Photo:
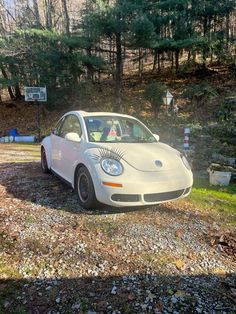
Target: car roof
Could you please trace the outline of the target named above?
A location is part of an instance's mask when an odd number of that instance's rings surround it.
[[[69,114],[73,114],[71,113],[78,114],[83,117],[100,116],[118,116],[123,117],[132,118],[136,119],[135,118],[129,115],[116,113],[112,112],[95,112],[79,111],[73,111],[66,113],[66,115]]]

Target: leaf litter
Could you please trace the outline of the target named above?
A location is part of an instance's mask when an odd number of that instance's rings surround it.
[[[143,209],[117,211],[113,208],[96,211],[85,211],[78,206],[76,197],[72,190],[53,176],[41,173],[39,161],[39,147],[23,148],[20,155],[21,161],[17,161],[18,155],[14,153],[14,144],[5,145],[1,144],[0,151],[0,180],[0,306],[3,313],[11,313],[15,307],[29,313],[190,313],[231,313],[236,310],[235,299],[236,284],[235,271],[235,231],[233,227],[225,226],[213,215],[185,202],[168,203]],[[38,154],[31,154],[31,149]],[[7,152],[9,147],[11,154]]]

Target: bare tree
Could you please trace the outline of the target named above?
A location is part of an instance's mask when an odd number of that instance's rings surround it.
[[[38,4],[37,0],[33,0],[33,8],[35,19],[35,23],[37,27],[40,27],[41,25],[39,11]]]
[[[47,29],[52,29],[53,24],[52,21],[52,1],[50,0],[44,0],[44,7],[43,5],[44,9],[45,21],[45,25]]]
[[[67,1],[65,0],[61,0],[62,9],[63,21],[63,30],[68,36],[70,33],[70,22],[67,6]]]

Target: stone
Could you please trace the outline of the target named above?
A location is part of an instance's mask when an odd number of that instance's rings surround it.
[[[71,307],[72,310],[79,310],[80,308],[80,303],[74,303]]]
[[[117,287],[115,286],[114,285],[111,291],[111,294],[115,295],[117,292]]]

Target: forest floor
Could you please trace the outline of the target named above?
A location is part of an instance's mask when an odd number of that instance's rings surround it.
[[[72,190],[52,175],[46,175],[41,172],[39,160],[40,150],[38,145],[0,144],[0,313],[24,314],[31,313],[142,313],[236,313],[236,268],[235,211],[228,213],[223,210],[229,199],[222,199],[220,205],[221,210],[216,212],[214,198],[211,208],[203,206],[190,198],[147,208],[123,209],[108,208],[98,211],[85,211],[78,206],[76,197]],[[193,189],[192,196],[198,191]]]

